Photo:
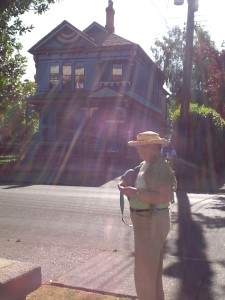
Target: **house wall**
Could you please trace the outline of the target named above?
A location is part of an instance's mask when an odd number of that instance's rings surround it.
[[[52,63],[59,63],[61,73],[63,63],[68,62],[72,64],[72,82],[74,82],[74,71],[75,64],[80,62],[84,63],[85,71],[85,85],[84,89],[88,91],[92,91],[96,90],[100,88],[100,82],[112,82],[112,67],[114,63],[119,63],[123,65],[123,81],[130,81],[131,71],[132,71],[131,66],[129,62],[129,56],[126,55],[130,54],[125,50],[125,56],[123,52],[118,53],[114,52],[110,53],[110,59],[105,59],[109,53],[96,52],[83,55],[78,54],[76,55],[50,55],[42,54],[37,57],[36,68],[36,81],[38,85],[37,88],[37,93],[49,91],[50,67]],[[74,88],[72,85],[72,91]]]
[[[124,89],[131,90],[142,96],[145,100],[145,107],[140,111],[133,105],[134,115],[131,109],[129,112],[130,119],[128,122],[129,126],[128,130],[131,132],[135,132],[147,130],[157,130],[160,125],[154,115],[149,116],[151,110],[146,107],[150,106],[155,107],[155,111],[162,115],[161,122],[166,119],[166,108],[165,95],[160,88],[159,81],[155,67],[137,56],[131,64],[130,53],[126,52],[127,58],[126,60],[123,52],[120,53],[120,57],[116,56],[117,52],[111,53],[110,58],[106,60],[107,53],[101,52],[101,56],[96,54],[98,53],[86,54],[86,57],[79,54],[77,57],[66,54],[61,56],[55,55],[40,55],[37,62],[37,74],[36,78],[38,85],[37,92],[49,92],[49,82],[50,66],[51,62],[59,62],[60,66],[66,61],[75,63],[83,61],[85,65],[85,85],[84,89],[88,91],[94,91],[99,89],[102,82],[111,82],[112,78],[112,63],[119,62],[123,64],[123,76],[124,81],[128,81],[130,84],[125,86]],[[57,123],[59,119],[59,114],[52,108],[48,108],[48,111],[45,111],[45,116],[41,116],[40,129],[41,136],[45,137],[44,139],[51,141],[57,140],[59,133],[57,127]],[[67,113],[64,106],[64,117],[72,112],[74,115],[79,114],[79,108],[71,110]],[[68,121],[74,129],[80,130],[73,121]],[[62,126],[68,126],[66,119]],[[154,90],[158,90],[158,93],[154,94]],[[73,77],[71,81],[75,81]],[[113,87],[109,86],[111,88],[115,88],[115,85]],[[43,99],[43,101],[47,101],[47,99]],[[121,87],[116,87],[118,89]]]

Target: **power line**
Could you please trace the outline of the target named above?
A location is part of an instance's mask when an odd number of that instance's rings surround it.
[[[166,24],[167,27],[168,25],[167,21],[162,12],[159,8],[153,1],[154,0],[150,0],[152,4],[156,9],[159,13],[165,22]]]

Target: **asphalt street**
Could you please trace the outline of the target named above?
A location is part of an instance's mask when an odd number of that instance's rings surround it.
[[[95,290],[112,294],[134,296],[133,271],[133,237],[132,228],[128,227],[122,223],[119,204],[119,194],[113,181],[99,187],[89,187],[32,185],[22,186],[4,185],[0,186],[0,257],[8,259],[30,262],[40,265],[42,269],[43,283],[52,283],[90,290]],[[223,270],[225,265],[225,194],[187,194],[179,191],[176,196],[176,202],[171,206],[172,228],[165,248],[164,279],[165,289],[168,300],[225,300],[225,275]],[[125,218],[129,222],[128,204],[125,209]]]

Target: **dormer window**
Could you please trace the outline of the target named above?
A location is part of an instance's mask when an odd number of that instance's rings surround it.
[[[84,87],[84,64],[82,63],[77,63],[75,66],[75,89],[83,89]]]
[[[50,89],[58,89],[59,87],[60,78],[59,67],[59,63],[51,63],[50,68],[50,82],[49,80]]]
[[[112,75],[112,81],[121,81],[123,79],[123,75],[122,64],[113,64]]]

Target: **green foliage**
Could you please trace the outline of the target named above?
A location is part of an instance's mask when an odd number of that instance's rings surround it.
[[[166,83],[172,94],[175,98],[179,98],[180,93],[183,79],[183,62],[184,58],[185,36],[185,32],[180,27],[176,26],[168,30],[167,36],[163,36],[161,40],[157,39],[155,42],[155,46],[151,48],[156,63],[159,67],[164,73],[166,77]]]
[[[32,26],[25,27],[19,17],[30,10],[40,14],[48,9],[50,3],[55,3],[57,0],[19,0],[21,1],[13,0],[1,0],[0,9],[0,80],[0,101],[1,105],[0,110],[3,111],[11,103],[20,100],[25,90],[25,84],[26,86],[26,92],[28,92],[28,87],[31,87],[28,82],[22,84],[22,77],[26,72],[26,66],[27,60],[20,53],[22,46],[17,40],[17,36],[24,34],[28,31],[32,30]]]
[[[202,104],[215,109],[225,120],[225,70],[223,66],[225,58],[224,54],[219,52],[215,47],[215,43],[211,39],[209,33],[198,25],[195,25],[195,30],[193,52],[192,86],[192,101],[200,105]],[[163,36],[161,40],[157,39],[155,42],[155,46],[151,48],[156,63],[166,75],[167,79],[167,84],[172,93],[172,98],[176,101],[177,107],[181,103],[183,80],[183,67],[185,44],[185,31],[176,26],[169,30],[167,36]]]
[[[210,118],[214,124],[216,126],[220,129],[221,129],[222,131],[225,126],[225,120],[213,109],[209,107],[207,107],[203,105],[199,106],[199,105],[195,103],[191,103],[190,106],[190,116],[197,115],[201,116],[204,118]],[[180,107],[177,108],[177,109],[173,111],[171,109],[171,112],[169,116],[170,117],[170,121],[174,127],[176,123],[177,123],[180,115]]]
[[[20,142],[26,139],[30,139],[33,134],[38,131],[38,118],[37,114],[32,111],[28,114],[26,104],[26,98],[34,94],[36,85],[34,83],[28,81],[20,84],[19,88],[20,93],[14,101],[4,101],[4,107],[2,104],[0,107],[0,131],[1,135],[7,128],[7,132],[9,132],[11,138],[10,142]]]
[[[23,81],[21,77],[26,73],[27,61],[20,53],[22,46],[17,40],[18,35],[22,35],[33,29],[32,25],[25,27],[20,18],[25,12],[32,11],[37,14],[41,14],[47,10],[50,4],[54,3],[58,0],[1,0],[0,7],[0,136],[7,139],[8,143],[22,142],[26,139],[29,139],[38,129],[38,115],[30,107],[28,114],[26,103],[26,98],[27,98],[35,93],[36,84],[27,80]]]
[[[35,12],[40,14],[47,10],[49,8],[49,4],[52,4],[56,2],[58,0],[19,0],[21,1],[15,0],[1,0],[0,5],[0,14],[7,11],[14,17],[22,14],[26,12],[27,11],[32,10]]]
[[[213,173],[215,172],[218,173],[225,167],[225,158],[224,154],[225,146],[225,121],[214,109],[207,107],[203,105],[199,106],[196,104],[190,104],[190,123],[189,130],[187,155],[184,160],[191,162],[194,165],[196,170],[200,172]],[[180,147],[183,142],[182,132],[179,132],[180,112],[180,108],[179,108],[172,113],[171,114],[171,121],[173,125],[174,131],[174,137],[173,135],[174,142],[178,155],[183,155],[180,151]]]

